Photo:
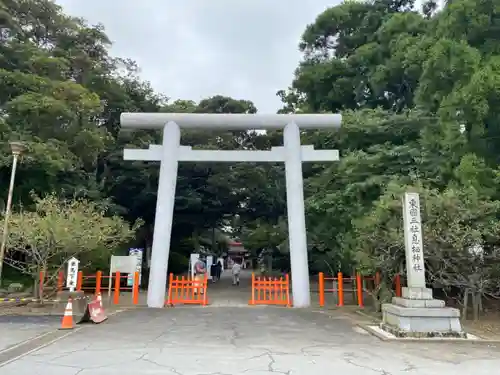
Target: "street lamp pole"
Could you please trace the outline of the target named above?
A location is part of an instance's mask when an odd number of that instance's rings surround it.
[[[13,192],[16,172],[18,159],[20,155],[24,150],[25,148],[23,144],[19,142],[10,142],[10,145],[13,157],[13,161],[10,180],[7,202],[5,211],[3,232],[2,233],[2,238],[0,250],[0,286],[2,281],[2,275],[6,244],[8,236],[8,228],[9,220],[11,209]]]

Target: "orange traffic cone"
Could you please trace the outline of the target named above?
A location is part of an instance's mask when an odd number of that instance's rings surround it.
[[[69,299],[65,309],[63,318],[62,320],[60,329],[63,330],[73,329],[74,327],[73,315],[72,304],[72,300],[70,297]]]

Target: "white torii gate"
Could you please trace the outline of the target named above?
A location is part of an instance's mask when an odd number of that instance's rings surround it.
[[[341,128],[341,114],[300,114],[296,115],[280,114],[263,115],[259,114],[195,114],[173,113],[122,113],[120,126],[124,129],[163,129],[163,138],[162,145],[150,145],[148,149],[124,149],[124,160],[160,161],[160,170],[155,219],[147,303],[149,307],[160,308],[164,306],[176,185],[179,161],[202,162],[284,162],[285,166],[289,243],[291,264],[293,303],[293,307],[309,307],[311,302],[310,292],[303,187],[302,162],[339,161],[339,150],[314,150],[313,146],[301,146],[300,129]],[[284,147],[273,147],[270,151],[222,150],[193,150],[190,146],[180,146],[180,129],[235,130],[265,129],[270,130],[284,129]]]

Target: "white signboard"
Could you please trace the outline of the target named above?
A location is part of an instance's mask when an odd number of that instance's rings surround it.
[[[141,277],[143,253],[143,249],[139,248],[132,248],[130,249],[129,250],[129,256],[137,258],[136,259],[136,264],[135,268],[134,273],[137,272],[139,273],[139,286],[141,282]],[[134,274],[132,273],[128,275],[127,281],[127,285],[129,286],[133,286],[134,280]]]
[[[111,296],[111,291],[115,282],[114,278],[112,277],[114,272],[126,273],[130,274],[135,272],[137,259],[135,256],[118,256],[112,255],[110,263],[110,269],[108,289],[108,296]]]
[[[210,270],[213,263],[213,256],[207,256],[206,259],[206,268],[208,276],[210,276]]]
[[[69,288],[70,292],[74,292],[77,284],[79,260],[73,257],[68,260],[67,273],[66,283],[66,287]]]
[[[137,259],[136,257],[128,256],[116,256],[112,255],[110,265],[110,272],[113,273],[117,272],[126,273],[131,273],[135,272]]]
[[[422,234],[422,225],[421,220],[419,195],[416,193],[405,193],[403,200],[404,238],[405,236],[405,249],[407,273],[407,285],[411,288],[426,288],[425,277],[425,271],[423,247]]]

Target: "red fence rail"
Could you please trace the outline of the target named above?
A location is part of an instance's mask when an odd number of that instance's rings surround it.
[[[77,280],[76,291],[88,292],[96,295],[101,294],[102,289],[108,290],[113,293],[112,304],[119,304],[120,300],[121,292],[126,291],[132,292],[132,303],[136,306],[139,302],[139,273],[135,272],[133,275],[133,285],[129,287],[125,287],[121,286],[121,281],[128,278],[128,275],[117,272],[111,275],[104,275],[103,277],[102,271],[98,271],[93,275],[86,275],[81,271],[78,272]],[[60,292],[67,289],[64,285],[65,277],[62,271],[58,273],[57,280],[57,291]],[[40,278],[39,285],[40,294],[43,294],[46,279],[44,273],[40,271],[39,280]],[[92,286],[85,286],[89,284],[95,284]]]
[[[344,306],[345,291],[349,291],[353,292],[356,298],[356,303],[360,308],[364,307],[363,294],[364,294],[363,281],[373,281],[376,288],[380,283],[381,278],[379,272],[374,276],[362,276],[358,273],[353,277],[345,277],[340,271],[335,277],[327,276],[323,273],[319,273],[318,277],[319,291],[319,304],[322,308],[325,304],[325,297],[326,293],[337,294],[337,306]],[[396,296],[401,297],[401,276],[397,273],[393,281]],[[345,285],[346,281],[351,283],[354,287],[354,289],[348,290],[345,289]],[[325,282],[331,281],[333,285],[332,289],[325,287]]]
[[[278,305],[290,307],[291,305],[289,288],[289,275],[286,274],[285,278],[281,277],[280,278],[264,277],[256,277],[254,273],[252,273],[252,287],[250,305]]]
[[[204,280],[191,279],[193,278],[182,276],[174,276],[171,272],[169,279],[168,297],[166,303],[167,306],[172,306],[182,304],[189,304],[202,305],[204,306],[208,304],[207,288],[208,286],[208,275],[205,274]]]

